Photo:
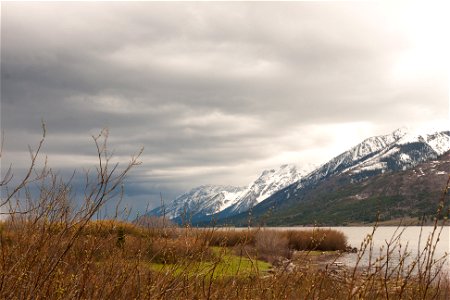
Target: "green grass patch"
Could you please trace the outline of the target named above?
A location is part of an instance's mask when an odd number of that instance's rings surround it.
[[[260,275],[260,274],[268,271],[272,267],[270,263],[247,257],[232,254],[230,248],[212,247],[214,257],[210,260],[193,262],[185,261],[180,263],[174,264],[150,263],[150,267],[154,270],[162,272],[169,272],[175,275],[204,276],[212,276],[212,278],[217,278],[229,276],[245,276]]]

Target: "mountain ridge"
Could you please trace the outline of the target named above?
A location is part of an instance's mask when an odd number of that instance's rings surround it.
[[[283,164],[278,170],[272,169],[264,170],[258,178],[252,182],[246,187],[238,187],[218,185],[204,185],[196,187],[185,193],[179,196],[171,203],[163,207],[158,207],[152,210],[147,214],[150,216],[160,216],[164,215],[174,221],[181,222],[188,220],[192,222],[197,222],[205,220],[219,219],[223,217],[238,214],[247,210],[269,197],[275,192],[288,185],[299,180],[303,174],[307,174],[308,171],[298,169],[295,165],[289,164]]]
[[[435,215],[442,193],[448,179],[450,167],[450,150],[436,159],[423,162],[410,169],[379,174],[366,181],[355,182],[346,174],[330,177],[316,185],[300,190],[296,196],[285,199],[286,194],[293,193],[290,186],[273,195],[272,199],[254,207],[251,214],[252,220],[248,220],[248,215],[240,214],[223,221],[223,224],[233,224],[237,226],[247,226],[250,221],[255,226],[285,226],[302,225],[339,226],[351,223],[372,223],[378,220],[383,221],[394,219],[431,217]],[[447,200],[443,211],[448,211],[449,200]]]
[[[366,138],[360,143],[340,154],[313,170],[299,170],[293,165],[282,165],[278,170],[272,169],[263,171],[259,177],[245,188],[241,188],[226,186],[200,186],[176,198],[173,203],[168,205],[169,217],[181,222],[180,216],[184,213],[192,223],[204,224],[213,221],[236,219],[232,216],[247,215],[247,211],[257,212],[271,209],[278,206],[284,202],[288,202],[309,190],[313,189],[322,182],[337,176],[345,177],[351,182],[363,182],[368,179],[385,173],[403,171],[413,168],[421,163],[435,159],[450,149],[450,131],[438,131],[430,133],[418,133],[412,132],[405,128],[400,128],[389,134]],[[161,208],[156,208],[149,215],[161,215]]]

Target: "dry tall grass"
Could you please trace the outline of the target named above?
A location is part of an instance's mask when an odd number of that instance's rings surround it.
[[[36,173],[36,162],[43,140],[39,143],[36,151],[31,153],[30,170],[16,186],[10,188],[12,171],[7,171],[0,183],[3,193],[0,206],[8,218],[0,223],[0,299],[449,299],[449,281],[440,272],[441,262],[433,256],[442,228],[436,219],[434,230],[427,243],[414,257],[398,243],[401,231],[391,238],[381,257],[373,257],[368,265],[361,265],[362,256],[373,251],[373,234],[367,236],[361,246],[356,264],[353,268],[335,269],[331,261],[319,269],[310,264],[307,256],[289,261],[296,267],[290,268],[280,267],[268,272],[263,270],[257,258],[272,259],[276,256],[290,257],[294,250],[337,250],[346,246],[345,236],[338,232],[319,229],[307,231],[239,230],[178,228],[162,219],[132,224],[115,220],[92,221],[93,217],[106,202],[121,195],[120,188],[124,178],[131,168],[139,164],[136,156],[123,168],[111,164],[111,157],[106,147],[107,131],[93,139],[97,148],[99,162],[94,182],[88,175],[84,193],[84,204],[76,209],[71,203],[71,182],[64,182],[47,167]],[[447,194],[448,182],[438,210],[438,216],[443,214],[442,209]],[[29,187],[38,182],[39,194],[31,193]],[[394,252],[399,254],[399,260],[391,259]]]

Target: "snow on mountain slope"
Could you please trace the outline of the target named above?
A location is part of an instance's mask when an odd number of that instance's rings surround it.
[[[249,185],[246,190],[244,190],[235,204],[231,206],[225,211],[229,214],[236,214],[248,210],[248,209],[266,199],[276,192],[291,184],[300,180],[303,176],[307,174],[309,170],[301,170],[299,171],[295,165],[286,165],[281,166],[278,170],[270,169],[272,170],[266,170],[261,174],[259,178]]]
[[[347,151],[351,154],[353,161],[355,161],[365,157],[375,152],[385,148],[395,142],[405,137],[407,134],[406,128],[400,128],[395,131],[391,134],[380,136],[372,137],[365,140],[361,143]],[[344,157],[346,156],[344,152]]]
[[[241,187],[225,186],[204,185],[194,188],[186,193],[179,196],[171,203],[164,207],[159,207],[149,212],[149,215],[156,215],[160,216],[164,215],[171,219],[177,218],[186,214],[191,215],[199,214],[206,215],[211,215],[219,212],[234,204],[238,199],[244,188]]]
[[[397,143],[399,145],[403,145],[405,144],[418,142],[427,144],[435,151],[437,155],[441,155],[448,151],[450,147],[450,132],[446,131],[441,132],[437,132],[429,134],[427,133],[410,133],[401,138]]]
[[[368,170],[383,172],[387,171],[404,170],[411,168],[421,162],[423,162],[441,155],[450,150],[450,133],[445,131],[430,134],[422,133],[407,133],[398,140],[372,157],[353,166],[352,166],[342,172],[348,172],[351,174],[361,173]]]
[[[401,128],[387,135],[372,137],[367,139],[329,161],[298,182],[296,190],[316,183],[326,178],[339,174],[346,173],[352,176],[357,180],[361,180],[388,171],[405,170],[413,167],[421,162],[436,158],[438,156],[450,150],[450,132],[446,131],[430,133],[421,133],[411,132],[404,128]]]
[[[263,171],[259,177],[245,188],[241,188],[226,186],[217,186],[207,185],[198,187],[178,197],[164,208],[159,207],[151,211],[148,215],[166,215],[168,218],[173,219],[184,215],[195,216],[199,219],[209,216],[219,214],[223,216],[233,215],[247,210],[254,205],[262,201],[281,189],[297,181],[310,171],[307,169],[299,171],[295,165],[283,165],[277,170],[273,169]]]
[[[322,179],[344,171],[357,164],[366,160],[392,145],[406,135],[408,131],[404,128],[396,130],[390,134],[386,135],[373,137],[365,139],[364,141],[339,155],[329,161],[314,171],[302,180],[299,183],[297,188],[301,188],[306,184],[314,183]]]

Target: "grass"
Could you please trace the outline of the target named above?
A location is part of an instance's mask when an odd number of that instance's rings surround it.
[[[254,275],[255,273],[259,273],[263,274],[269,271],[273,267],[270,263],[256,259],[252,259],[248,257],[239,256],[234,254],[228,249],[220,247],[213,247],[212,250],[215,255],[214,259],[207,261],[200,261],[189,265],[188,273],[190,277],[195,276],[211,276],[215,279],[222,277],[231,276],[245,277]],[[170,269],[174,274],[181,275],[186,272],[185,266],[183,266],[176,264],[150,263],[150,267],[155,270],[163,272]]]

